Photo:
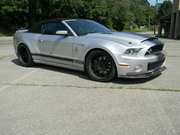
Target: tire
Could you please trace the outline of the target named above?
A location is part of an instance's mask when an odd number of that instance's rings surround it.
[[[114,79],[116,75],[116,66],[114,61],[112,57],[106,52],[102,50],[95,50],[91,52],[89,52],[91,53],[87,56],[85,65],[85,69],[91,79],[97,81],[104,82],[108,82]]]
[[[30,67],[34,65],[34,63],[30,52],[28,48],[24,45],[19,45],[18,50],[18,59],[21,65],[25,67]]]

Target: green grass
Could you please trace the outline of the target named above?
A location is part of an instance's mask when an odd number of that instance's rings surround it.
[[[145,29],[132,29],[130,30],[124,30],[122,31],[129,32],[153,32],[153,30]]]
[[[0,37],[6,36],[8,36],[3,33],[0,33]]]
[[[180,89],[172,89],[156,88],[151,88],[141,87],[137,87],[117,86],[119,85],[113,86],[106,86],[102,85],[90,86],[84,86],[68,85],[64,85],[48,84],[43,84],[27,83],[15,83],[11,84],[11,83],[7,85],[18,86],[34,87],[62,87],[77,88],[92,89],[119,89],[123,90],[121,89],[130,90],[134,90],[149,91],[154,91],[169,92],[180,92]]]
[[[0,31],[0,37],[12,36],[14,34],[11,32],[4,32]]]
[[[0,37],[11,36],[12,36],[14,32],[6,29],[4,28],[0,28]]]
[[[8,36],[12,36],[14,32],[6,30],[7,29],[1,28],[0,29],[0,37]],[[153,32],[153,30],[145,29],[132,29],[130,30],[126,29],[122,31],[127,32]],[[112,29],[112,31],[117,31],[113,29]]]
[[[180,57],[180,56],[176,55],[167,55],[167,57]]]
[[[1,56],[0,59],[1,60],[7,57],[5,56]]]
[[[7,55],[5,56],[0,56],[0,60],[2,60],[6,58],[11,57],[11,55]]]
[[[12,45],[13,43],[13,41],[11,40],[0,40],[0,45]]]

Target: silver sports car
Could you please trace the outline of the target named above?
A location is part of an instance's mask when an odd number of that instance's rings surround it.
[[[164,67],[165,55],[163,49],[164,44],[155,37],[144,35],[132,33],[124,32],[113,32],[109,29],[102,25],[96,22],[91,20],[79,19],[57,19],[53,20],[44,21],[35,25],[31,28],[27,30],[19,30],[15,32],[14,39],[14,43],[15,51],[21,64],[26,67],[31,66],[35,63],[41,63],[51,65],[83,71],[86,71],[91,79],[99,81],[111,81],[114,77],[133,78],[145,78],[159,74],[163,71]]]

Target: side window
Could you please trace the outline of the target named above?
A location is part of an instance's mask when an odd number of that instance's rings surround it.
[[[58,23],[52,23],[42,24],[41,29],[41,33],[44,34],[55,35],[56,33],[56,31],[61,30],[67,30],[67,29],[63,24],[59,22],[60,23],[56,22]]]
[[[41,33],[41,24],[37,24],[33,25],[31,28],[30,26],[29,32],[34,33]]]

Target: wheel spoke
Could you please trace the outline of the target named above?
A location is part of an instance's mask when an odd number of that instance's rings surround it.
[[[92,68],[95,74],[100,77],[104,77],[108,76],[111,72],[112,66],[112,62],[110,58],[109,58],[105,55],[98,55],[100,56],[96,56],[92,61]]]

